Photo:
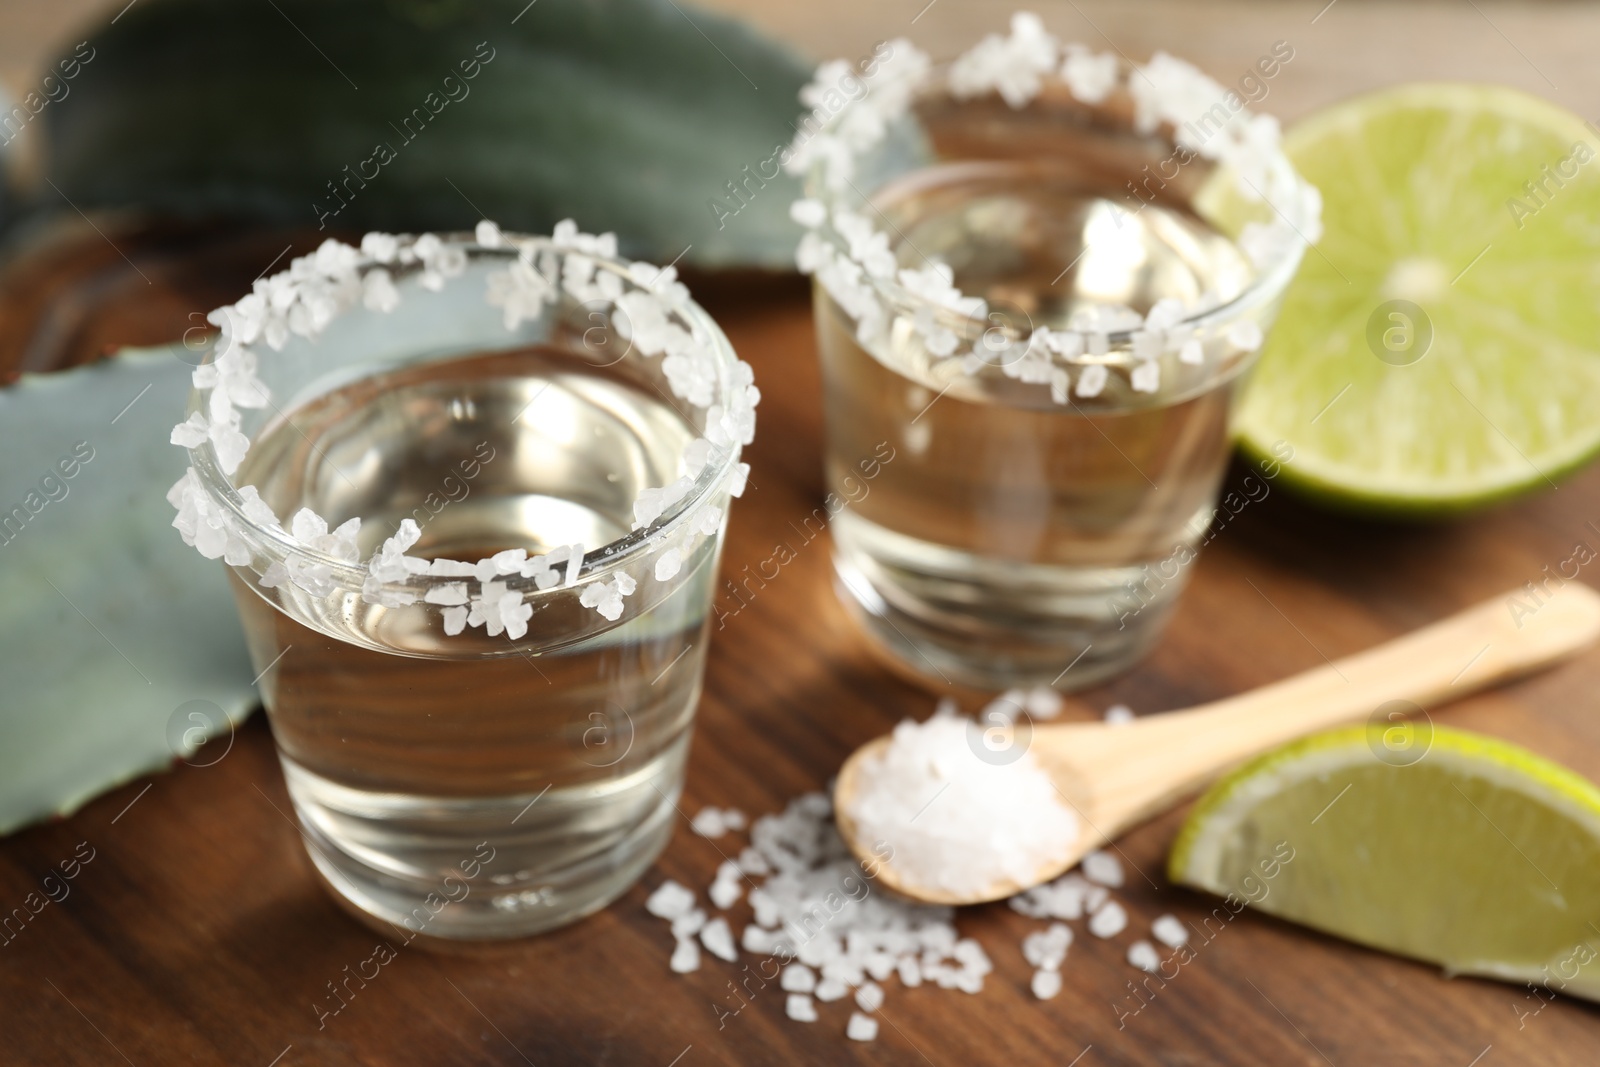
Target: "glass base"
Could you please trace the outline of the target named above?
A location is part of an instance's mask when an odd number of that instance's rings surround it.
[[[835,568],[839,597],[879,652],[924,680],[993,691],[1047,685],[1066,692],[1087,688],[1128,670],[1149,651],[1160,635],[1188,575],[1182,571],[1165,580],[1151,575],[1148,568],[1038,566],[981,557],[896,534],[844,512],[835,518]]]
[[[532,935],[570,923],[602,908],[631,887],[664,849],[672,833],[687,747],[687,735],[650,765],[611,781],[525,795],[476,798],[429,798],[365,792],[336,784],[279,755],[309,854],[323,882],[369,925],[399,927],[406,940],[496,940]]]

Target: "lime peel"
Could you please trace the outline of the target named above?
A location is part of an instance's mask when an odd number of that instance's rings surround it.
[[[1501,740],[1434,726],[1427,749],[1416,762],[1402,767],[1378,758],[1379,744],[1368,727],[1352,727],[1312,736],[1256,759],[1213,786],[1192,810],[1172,848],[1168,873],[1172,881],[1221,895],[1248,896],[1260,910],[1370,947],[1441,965],[1445,972],[1535,983],[1587,999],[1600,1000],[1600,789],[1572,771]],[[1265,894],[1242,892],[1253,866],[1281,840],[1294,850]]]

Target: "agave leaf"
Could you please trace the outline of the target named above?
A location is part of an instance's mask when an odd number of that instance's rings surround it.
[[[68,96],[40,115],[47,134],[47,176],[77,207],[146,207],[169,212],[237,214],[274,223],[321,225],[342,231],[466,229],[486,215],[510,230],[545,231],[571,216],[587,231],[616,230],[628,255],[666,261],[680,255],[697,266],[789,267],[799,231],[786,217],[798,183],[777,171],[776,151],[792,139],[806,67],[792,54],[735,22],[674,0],[295,0],[242,4],[224,0],[145,0],[90,38],[92,57],[82,65]]]
[[[179,759],[209,765],[224,756],[235,724],[255,705],[252,673],[223,567],[198,557],[170,526],[173,510],[162,494],[183,473],[183,454],[167,442],[174,416],[171,397],[185,394],[190,367],[165,348],[134,352],[69,372],[27,377],[0,398],[0,605],[0,676],[7,682],[0,703],[0,834],[53,814],[69,814],[96,794]]]

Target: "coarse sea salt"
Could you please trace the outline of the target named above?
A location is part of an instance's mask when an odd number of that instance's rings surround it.
[[[1159,941],[1172,948],[1179,948],[1186,944],[1189,938],[1187,927],[1175,916],[1171,914],[1164,914],[1156,919],[1152,925],[1152,935]]]
[[[1122,868],[1116,857],[1102,850],[1095,850],[1086,854],[1079,863],[1082,875],[1090,881],[1106,887],[1117,888],[1125,884]]]
[[[1078,832],[1077,820],[1031,753],[1013,754],[989,747],[994,730],[957,716],[937,715],[922,723],[901,721],[884,752],[863,760],[849,813],[862,840],[892,847],[896,872],[910,886],[962,896],[982,893],[999,881],[1032,882],[1041,868],[1064,859]]]
[[[852,1040],[865,1042],[875,1040],[878,1032],[878,1022],[870,1016],[857,1012],[851,1015],[846,1028],[846,1036]]]
[[[1108,900],[1090,916],[1087,925],[1090,933],[1101,938],[1110,938],[1115,936],[1127,927],[1128,919],[1125,909],[1118,902]]]
[[[1037,999],[1046,1000],[1053,998],[1060,992],[1063,983],[1061,975],[1058,971],[1040,969],[1034,973],[1031,980],[1031,989]]]
[[[804,1023],[818,1020],[818,1004],[854,999],[846,1034],[857,1040],[874,1040],[878,1023],[871,1017],[885,1002],[884,982],[897,978],[906,989],[926,985],[979,994],[994,966],[979,941],[957,936],[952,908],[924,905],[878,891],[872,876],[852,857],[837,833],[828,796],[817,792],[794,799],[782,813],[757,818],[749,829],[750,845],[719,865],[707,895],[717,904],[721,887],[751,885],[746,897],[752,919],[737,936],[745,952],[774,959],[781,968],[780,988],[788,1017]],[[1033,970],[1029,987],[1040,1000],[1055,998],[1063,987],[1062,968],[1075,933],[1064,921],[1088,917],[1087,931],[1101,938],[1114,938],[1129,926],[1129,915],[1107,886],[1124,882],[1122,865],[1107,851],[1088,855],[1080,868],[1010,898],[1010,908],[1024,916],[1052,921],[1023,938],[1022,955]],[[670,969],[681,973],[699,969],[703,950],[737,965],[734,926],[743,908],[710,920],[694,891],[669,879],[648,895],[646,909],[671,924],[675,943]],[[929,723],[901,725],[914,741],[911,750],[956,763],[983,762],[967,744],[973,722],[960,717],[953,701],[944,700]],[[1151,937],[1174,948],[1188,936],[1177,917],[1163,914],[1152,924]],[[1159,949],[1142,939],[1124,950],[1129,963],[1142,969],[1160,965]],[[998,713],[1002,701],[1015,712],[1026,711],[1027,694],[1013,691],[988,705]],[[710,809],[723,833],[736,828],[724,809]],[[944,735],[926,748],[928,727],[936,725]],[[957,775],[938,779],[957,792]],[[900,863],[903,845],[895,845],[894,861]],[[944,800],[925,814],[931,817]]]
[[[787,997],[786,1006],[786,1014],[791,1019],[802,1022],[815,1022],[818,1018],[816,1007],[811,997],[803,993],[792,993]]]
[[[1160,967],[1160,955],[1152,943],[1146,940],[1138,940],[1128,947],[1127,954],[1127,961],[1132,965],[1144,971],[1153,973]]]

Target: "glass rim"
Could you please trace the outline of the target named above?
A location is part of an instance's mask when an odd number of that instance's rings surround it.
[[[1197,329],[1232,320],[1278,298],[1292,280],[1310,244],[1303,233],[1308,223],[1303,196],[1294,198],[1288,213],[1263,195],[1261,200],[1287,223],[1294,236],[1274,250],[1273,260],[1255,272],[1243,289],[1229,300],[1215,306],[1185,314],[1175,325]],[[895,275],[884,279],[863,271],[863,280],[896,310],[913,314],[927,309],[942,327],[964,336],[995,328],[908,290]],[[804,195],[816,199],[829,209],[829,222],[815,230],[838,252],[849,248],[831,223],[833,209],[841,204],[842,191],[830,189],[822,174],[827,161],[818,159],[805,172]],[[940,96],[962,103],[972,103],[997,97],[998,93],[988,93],[965,100],[952,96],[947,77],[956,60],[935,61],[922,76],[928,79],[915,95],[917,101]],[[1270,165],[1274,178],[1300,189],[1311,188],[1294,168],[1280,146],[1273,152]],[[834,132],[863,100],[870,99],[870,92],[850,101],[818,128],[814,133]],[[1112,111],[1105,102],[1089,103],[1074,98],[1075,106],[1109,116],[1128,129],[1134,129],[1133,123]],[[1129,344],[1136,329],[1106,331],[1112,344]],[[1120,74],[1138,73],[1138,66],[1119,56],[1116,61]],[[863,206],[883,217],[866,194],[857,189]],[[900,178],[929,168],[918,166],[894,176]],[[1028,335],[1007,325],[1006,330],[1020,338]],[[1108,100],[1129,91],[1121,84]],[[1223,163],[1211,161],[1215,173],[1222,173]],[[902,81],[913,75],[901,72],[896,79]],[[1120,364],[1115,358],[1093,362]],[[993,162],[978,159],[947,162]],[[1035,106],[1031,100],[1017,112]],[[1163,122],[1158,131],[1170,125]]]
[[[714,449],[688,491],[651,523],[603,545],[585,549],[575,580],[538,589],[535,576],[524,578],[515,572],[494,578],[529,597],[551,595],[573,588],[577,578],[593,578],[632,562],[681,529],[697,509],[725,483],[739,461],[743,446],[734,439],[726,449]],[[223,507],[234,522],[257,538],[274,545],[283,558],[295,557],[327,569],[330,578],[340,587],[360,589],[370,575],[365,561],[353,562],[309,546],[294,538],[281,524],[268,526],[249,517],[233,478],[223,473],[211,440],[186,449],[199,482],[211,500]],[[696,334],[702,332],[715,356],[719,379],[713,404],[726,397],[732,386],[732,368],[739,362],[734,348],[712,316],[692,296],[673,301],[672,309],[683,316]],[[435,232],[441,242],[460,246],[470,259],[517,259],[523,247],[554,250],[564,256],[571,250],[558,247],[551,237],[505,233],[505,244],[490,247],[479,242],[471,232]],[[385,587],[400,589],[411,587],[431,588],[462,582],[461,576],[410,573],[404,582],[383,582]],[[580,251],[600,269],[630,280],[629,261]],[[191,386],[186,412],[204,410],[200,387]],[[421,272],[421,264],[410,264],[395,270],[397,284]],[[216,359],[216,339],[212,339],[199,365],[204,365]],[[378,314],[365,308],[352,308],[349,314]],[[278,411],[278,417],[288,422],[290,412]]]

